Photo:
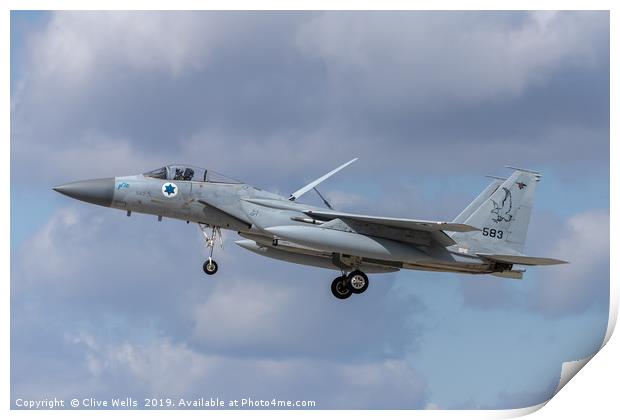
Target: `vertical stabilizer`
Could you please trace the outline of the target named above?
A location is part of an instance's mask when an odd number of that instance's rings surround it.
[[[487,198],[481,201],[478,207],[461,222],[476,227],[481,231],[471,232],[455,232],[452,237],[459,245],[475,250],[486,250],[522,253],[523,251],[533,203],[536,186],[542,175],[536,172],[522,169],[511,168],[515,170],[511,176],[507,179]],[[475,199],[471,206],[479,199]],[[478,198],[483,197],[483,192]]]
[[[478,207],[493,194],[502,183],[502,181],[496,179],[482,192],[453,220],[453,223],[457,223],[464,224],[465,222]]]

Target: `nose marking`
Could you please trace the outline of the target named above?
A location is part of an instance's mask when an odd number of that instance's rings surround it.
[[[53,190],[69,197],[90,203],[108,207],[112,204],[114,193],[115,182],[114,178],[102,178],[104,179],[99,179],[79,181],[53,187]]]

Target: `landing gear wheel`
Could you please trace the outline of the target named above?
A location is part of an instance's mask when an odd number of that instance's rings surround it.
[[[347,278],[344,276],[340,276],[333,280],[331,285],[331,289],[332,293],[336,298],[341,299],[347,299],[352,295],[352,291],[348,288],[346,282]]]
[[[214,260],[210,259],[206,261],[205,261],[203,265],[203,269],[206,274],[211,275],[215,274],[216,273],[218,269],[218,265],[217,264]]]
[[[359,294],[363,293],[367,289],[369,285],[369,281],[367,276],[363,272],[359,270],[355,270],[348,275],[346,279],[347,287],[352,293]]]
[[[198,223],[198,226],[203,234],[205,238],[206,242],[206,247],[210,250],[208,259],[204,262],[203,267],[204,272],[209,275],[212,275],[216,273],[218,269],[218,265],[212,258],[216,240],[219,236],[220,247],[223,248],[223,241],[220,228],[219,226],[212,226],[211,235],[208,232],[210,226],[202,223]]]

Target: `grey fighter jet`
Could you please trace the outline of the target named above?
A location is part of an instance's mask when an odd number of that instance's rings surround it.
[[[222,243],[221,228],[236,231],[243,239],[236,241],[237,245],[263,256],[294,263],[321,267],[342,272],[331,282],[331,291],[336,298],[344,299],[367,290],[369,281],[366,273],[386,273],[405,269],[476,274],[489,274],[501,277],[521,279],[525,270],[514,267],[559,264],[566,262],[557,259],[527,256],[523,252],[536,186],[542,177],[537,171],[508,167],[514,171],[509,178],[493,177],[494,181],[451,222],[370,216],[336,211],[316,188],[319,184],[357,159],[353,159],[286,197],[228,178],[213,171],[186,165],[170,165],[138,175],[73,182],[52,188],[57,192],[82,201],[126,211],[128,216],[134,212],[178,219],[195,223],[200,227],[210,251],[203,267],[205,274],[213,275],[219,268],[213,257],[213,251],[218,241]],[[313,189],[325,203],[325,208],[299,203],[296,199]]]

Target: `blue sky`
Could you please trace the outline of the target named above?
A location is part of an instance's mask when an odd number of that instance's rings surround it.
[[[55,391],[59,397],[130,395],[138,398],[157,393],[167,395],[315,399],[321,408],[514,408],[541,402],[553,394],[563,361],[585,357],[598,348],[606,330],[609,282],[609,18],[606,12],[567,12],[250,13],[13,12],[11,16],[11,257],[11,397],[39,398]],[[328,290],[333,272],[267,260],[236,247],[229,233],[224,251],[216,251],[220,269],[216,278],[206,278],[200,269],[205,253],[198,230],[181,222],[133,215],[73,202],[51,191],[52,186],[69,181],[143,172],[173,161],[201,165],[284,195],[355,155],[361,158],[321,189],[339,210],[449,221],[486,186],[485,174],[506,175],[505,164],[542,171],[525,253],[570,260],[569,266],[528,269],[523,281],[409,271],[372,277],[370,290],[356,299],[337,303]]]

